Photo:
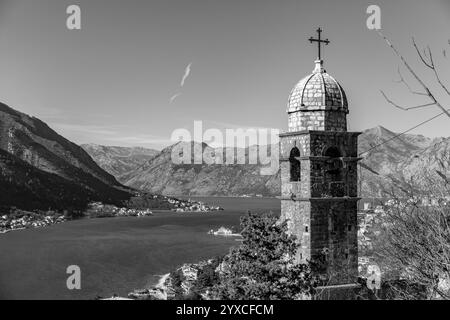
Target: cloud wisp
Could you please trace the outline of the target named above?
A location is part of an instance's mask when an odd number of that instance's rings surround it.
[[[186,81],[190,75],[191,71],[192,63],[191,63],[186,67],[180,86],[183,87],[184,87]]]
[[[178,97],[182,95],[181,93],[178,93],[174,95],[170,98],[169,103],[172,104]]]
[[[185,70],[185,71],[180,84],[180,88],[183,88],[185,84],[191,73],[192,63],[189,63]],[[181,96],[183,94],[180,92],[171,97],[169,100],[169,104],[173,104],[177,98]]]

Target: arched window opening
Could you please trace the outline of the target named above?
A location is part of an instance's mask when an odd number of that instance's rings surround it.
[[[324,181],[327,185],[328,190],[325,193],[333,197],[341,197],[345,196],[347,192],[345,188],[344,173],[344,164],[342,156],[342,153],[338,147],[334,146],[330,146],[323,151],[323,156],[327,157],[326,161],[326,165]]]
[[[291,150],[289,159],[290,165],[290,181],[292,182],[296,182],[301,181],[301,166],[299,158],[300,156],[300,150],[296,147],[295,147]]]
[[[342,155],[339,149],[335,146],[331,146],[331,147],[326,148],[324,152],[323,151],[323,155],[329,157],[334,158],[338,158],[342,157]]]
[[[327,162],[326,174],[328,175],[330,183],[331,182],[341,182],[343,179],[343,162],[341,158],[342,154],[338,148],[334,146],[331,146],[326,149],[323,153],[324,156],[330,158]]]

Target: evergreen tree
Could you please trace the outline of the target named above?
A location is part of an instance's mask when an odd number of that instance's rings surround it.
[[[211,298],[222,300],[265,300],[298,299],[313,293],[314,282],[310,266],[306,264],[296,264],[294,258],[299,246],[294,235],[287,234],[287,222],[280,223],[277,217],[269,215],[256,215],[251,213],[241,218],[242,235],[243,239],[242,245],[231,250],[222,263],[219,283],[214,286],[211,291]]]

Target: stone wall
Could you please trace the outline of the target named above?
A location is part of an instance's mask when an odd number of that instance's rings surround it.
[[[340,166],[335,170],[340,170],[341,179],[336,179],[334,175],[327,173],[331,170],[335,168],[335,163],[333,160],[322,159],[310,161],[310,196],[314,198],[327,197],[357,197],[358,179],[357,161],[349,161],[338,159],[337,161]]]
[[[358,157],[358,151],[357,147],[359,132],[345,132],[325,131],[322,132],[311,132],[310,143],[310,148],[309,146],[311,156],[322,156],[327,148],[332,146],[337,147],[340,151],[343,157]]]
[[[281,199],[281,218],[288,221],[289,229],[291,233],[296,235],[301,245],[297,255],[297,261],[301,262],[326,256],[326,267],[322,273],[330,275],[329,284],[344,284],[356,281],[358,257],[357,240],[357,140],[359,133],[355,133],[331,131],[304,131],[281,134],[280,149],[281,157],[280,161],[282,194]],[[295,146],[301,151],[300,161],[301,165],[301,182],[290,182],[290,169],[289,154]],[[326,150],[332,147],[338,148],[339,158],[325,157]],[[340,165],[338,174],[329,174],[330,168],[337,161]]]
[[[290,197],[294,194],[297,198],[320,197],[357,197],[358,180],[357,159],[357,141],[358,133],[336,132],[305,131],[297,134],[293,133],[281,136],[280,148],[281,190],[282,197]],[[289,155],[293,147],[299,148],[301,155],[300,166],[301,164],[301,182],[290,182],[290,170]],[[336,147],[342,156],[338,159],[331,159],[324,156],[325,151],[331,147]],[[336,180],[334,176],[328,173],[337,162],[340,167],[340,179]]]
[[[325,129],[323,130],[336,131],[347,131],[347,128],[346,113],[342,111],[330,111],[325,113]]]
[[[322,273],[327,275],[327,284],[341,284],[355,282],[358,275],[357,219],[357,200],[334,199],[332,200],[323,199],[311,201],[311,258],[314,259],[326,258],[326,267]]]
[[[347,131],[346,116],[346,112],[340,110],[336,111],[316,110],[314,111],[302,111],[290,113],[288,117],[288,126],[289,132],[301,131],[308,130],[318,130]]]
[[[281,221],[287,221],[288,225],[288,229],[290,233],[296,236],[300,246],[300,250],[297,251],[296,261],[300,263],[305,263],[311,258],[310,253],[311,244],[310,241],[310,218],[311,204],[307,201],[303,201],[281,200]]]

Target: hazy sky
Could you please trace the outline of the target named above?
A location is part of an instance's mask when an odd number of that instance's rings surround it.
[[[419,63],[411,43],[412,35],[420,45],[431,45],[443,79],[450,83],[450,0],[421,1],[401,0],[392,1],[330,0],[301,1],[229,0],[20,0],[0,1],[0,100],[18,110],[42,119],[64,136],[78,143],[90,142],[111,145],[159,147],[169,144],[172,131],[178,128],[191,128],[195,120],[202,120],[208,128],[265,127],[287,129],[286,103],[290,91],[297,82],[312,71],[317,49],[306,41],[320,25],[324,30],[324,36],[333,42],[324,49],[325,68],[339,81],[346,91],[350,104],[349,129],[357,131],[380,125],[397,132],[407,129],[440,112],[434,107],[417,111],[404,112],[389,105],[378,91],[383,88],[396,102],[413,105],[422,103],[421,97],[411,95],[406,87],[396,83],[398,59],[375,32],[366,27],[368,5],[377,3],[381,8],[382,28],[429,84],[433,74]],[[450,118],[442,117],[414,131],[429,136],[450,136]],[[81,5],[82,30],[67,30],[66,25],[66,7],[72,4]],[[450,101],[433,85],[434,90],[450,109]],[[446,60],[443,55],[444,48],[448,52]]]

